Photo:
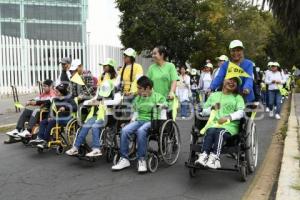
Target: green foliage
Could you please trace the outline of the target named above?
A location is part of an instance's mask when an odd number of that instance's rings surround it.
[[[239,39],[243,41],[246,48],[246,57],[256,62],[257,66],[265,66],[268,60],[269,54],[276,56],[280,53],[286,52],[276,46],[269,52],[270,43],[278,43],[279,35],[272,34],[273,30],[276,25],[271,13],[262,11],[243,0],[150,0],[146,1],[136,0],[116,0],[117,6],[122,14],[120,25],[122,32],[120,39],[125,47],[133,47],[139,52],[144,51],[149,52],[157,45],[165,45],[170,51],[170,59],[177,64],[185,63],[187,60],[191,63],[193,67],[199,68],[204,64],[206,59],[214,60],[214,58],[222,54],[228,54],[228,47],[230,40]],[[280,63],[284,58],[279,60]]]

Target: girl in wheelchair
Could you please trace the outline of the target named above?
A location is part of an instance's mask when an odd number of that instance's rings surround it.
[[[147,165],[145,160],[147,149],[147,138],[148,132],[151,126],[151,116],[153,111],[153,107],[159,104],[164,104],[166,107],[167,105],[166,99],[161,94],[157,93],[152,90],[153,86],[153,82],[146,76],[143,76],[138,79],[137,84],[138,92],[138,96],[134,99],[133,106],[135,112],[131,122],[124,127],[121,132],[121,136],[120,151],[121,156],[117,164],[112,166],[112,170],[116,170],[115,171],[124,169],[130,166],[129,155],[129,141],[133,134],[136,134],[137,138],[137,151],[138,169],[138,173],[147,172]]]
[[[204,105],[202,113],[202,116],[209,116],[211,113],[210,119],[202,131],[206,129],[201,153],[195,163],[214,169],[221,168],[220,160],[220,156],[222,149],[223,144],[225,143],[227,139],[234,135],[238,134],[240,120],[244,115],[245,104],[242,96],[238,94],[238,85],[240,85],[242,81],[239,77],[232,77],[224,80],[222,91],[213,93],[210,95],[207,101]]]
[[[93,99],[85,101],[84,104],[86,106],[94,106],[94,108],[91,108],[90,112],[84,124],[78,133],[72,148],[66,152],[67,155],[74,156],[79,154],[79,150],[80,146],[84,144],[86,137],[88,134],[90,129],[92,129],[92,151],[86,154],[86,157],[95,157],[103,155],[101,151],[100,136],[101,130],[105,127],[104,112],[108,116],[113,114],[111,106],[119,105],[121,102],[121,92],[113,92],[115,88],[113,80],[107,80],[102,82],[97,95]],[[98,107],[98,112],[95,112],[96,104]],[[109,107],[105,111],[103,106]],[[100,105],[98,100],[101,100]]]
[[[61,84],[57,86],[56,86],[55,90],[56,94],[56,97],[51,100],[53,101],[48,101],[47,103],[47,107],[52,109],[52,111],[48,117],[40,122],[39,126],[40,126],[37,138],[34,140],[30,140],[30,144],[34,145],[38,145],[38,147],[42,149],[46,147],[47,143],[50,139],[50,135],[51,129],[55,127],[56,123],[57,123],[61,126],[66,126],[69,121],[72,117],[71,113],[77,111],[77,105],[73,98],[70,96],[66,85],[62,84]]]

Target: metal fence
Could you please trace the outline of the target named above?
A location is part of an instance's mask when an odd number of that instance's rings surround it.
[[[27,93],[36,92],[38,89],[38,81],[42,81],[46,79],[56,80],[57,77],[61,68],[58,63],[62,57],[70,57],[73,59],[81,59],[84,65],[85,69],[90,70],[95,77],[98,77],[102,70],[103,69],[98,64],[102,62],[107,58],[114,58],[118,63],[121,66],[123,62],[123,55],[121,47],[116,47],[98,44],[87,45],[75,42],[53,41],[32,40],[16,38],[7,36],[1,36],[0,41],[0,95],[7,94],[11,94],[11,85],[15,85],[19,93]],[[138,56],[137,61],[146,69],[151,63],[151,59],[142,56]]]

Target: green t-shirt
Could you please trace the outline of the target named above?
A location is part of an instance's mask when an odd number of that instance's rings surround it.
[[[216,92],[211,94],[204,105],[204,109],[208,108],[215,105],[216,103],[220,103],[220,108],[217,112],[217,114],[213,122],[208,128],[217,128],[217,125],[216,127],[216,122],[221,118],[229,115],[239,110],[244,110],[245,108],[245,104],[243,99],[241,95],[234,95],[232,94],[226,95],[221,92]],[[230,132],[231,135],[235,135],[238,133],[239,129],[239,120],[237,121],[232,121],[228,124],[222,125],[218,127],[219,128],[223,128]]]
[[[151,114],[153,110],[153,115],[154,119],[160,118],[160,111],[158,111],[155,107],[157,104],[162,104],[167,105],[166,98],[162,96],[162,95],[158,93],[153,91],[151,95],[152,96],[146,97],[138,96],[134,99],[133,104],[134,109],[138,114],[137,120],[140,121],[150,121],[151,119]]]
[[[175,81],[179,80],[179,78],[174,64],[169,62],[165,62],[163,66],[159,66],[158,64],[152,64],[149,68],[147,75],[152,81],[153,81],[154,85],[153,87],[155,92],[159,93],[165,97],[167,97],[169,93],[171,86],[172,82]]]

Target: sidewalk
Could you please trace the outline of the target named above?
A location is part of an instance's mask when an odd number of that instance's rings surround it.
[[[19,116],[22,111],[22,108],[20,113],[16,113],[14,105],[13,97],[11,96],[7,97],[1,97],[0,100],[0,127],[9,124],[15,124],[17,121]],[[19,95],[19,101],[23,104],[21,105],[25,105],[26,101],[33,98],[38,95],[31,93],[33,94],[29,94]]]
[[[299,138],[300,106],[300,93],[294,93],[292,97],[291,109],[290,116],[288,122],[288,126],[287,135],[285,139],[284,149],[282,161],[281,169],[278,182],[278,187],[276,197],[277,200],[300,200],[300,191],[293,188],[294,187],[300,187],[300,159]]]

